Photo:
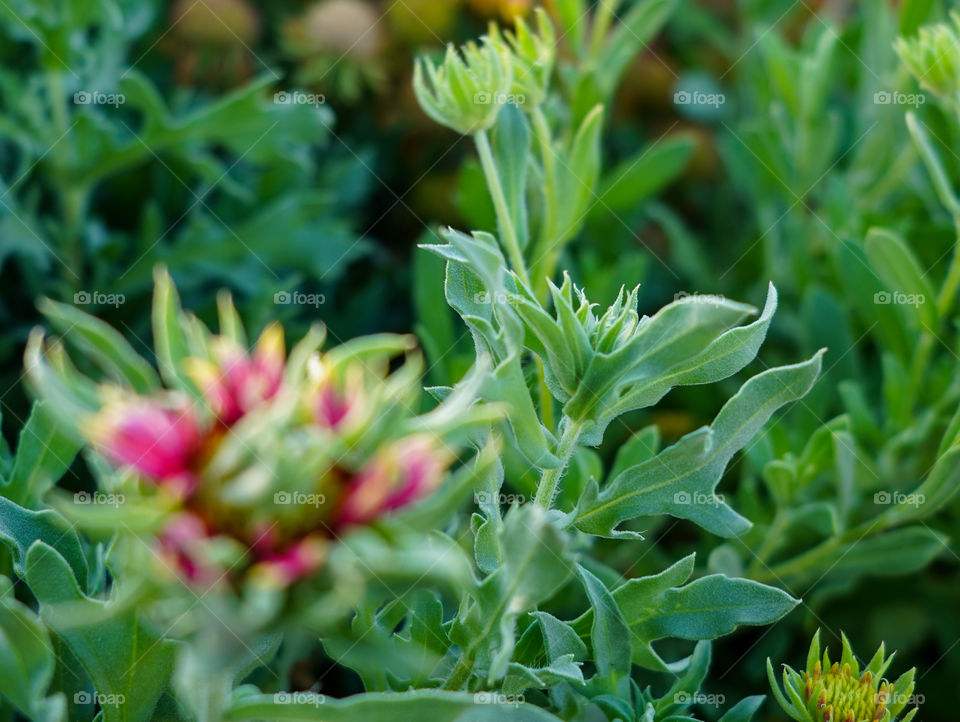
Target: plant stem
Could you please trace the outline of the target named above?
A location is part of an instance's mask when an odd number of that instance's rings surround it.
[[[501,239],[507,251],[513,269],[524,283],[529,286],[529,278],[525,262],[520,247],[516,230],[514,226],[486,131],[482,130],[473,135],[491,196],[495,208],[502,238]]]
[[[937,308],[941,318],[948,316],[952,308],[960,286],[960,217],[956,217],[954,221],[958,236],[953,250],[953,254],[946,278],[937,299]]]
[[[473,669],[473,658],[464,653],[460,657],[451,673],[441,688],[447,690],[460,690],[468,679]]]
[[[583,422],[575,422],[566,418],[567,423],[559,442],[556,455],[560,458],[560,463],[557,467],[545,470],[539,483],[535,498],[535,502],[544,509],[550,509],[557,491],[559,483],[576,449],[583,427]]]
[[[544,174],[544,213],[534,259],[534,292],[537,298],[544,299],[547,291],[546,279],[553,275],[552,260],[552,246],[559,241],[556,237],[557,216],[556,163],[555,153],[551,141],[551,134],[548,121],[538,105],[531,114],[535,134],[538,142]]]

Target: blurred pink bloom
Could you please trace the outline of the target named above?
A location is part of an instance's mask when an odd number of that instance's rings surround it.
[[[271,583],[280,586],[287,586],[316,571],[322,566],[326,556],[329,541],[316,534],[311,534],[281,552],[270,553],[263,556],[255,568],[257,574]]]
[[[183,513],[176,516],[170,521],[161,533],[158,539],[160,553],[169,567],[186,581],[200,585],[212,585],[226,574],[221,567],[203,559],[201,546],[210,536],[209,530],[201,519],[190,513]]]
[[[232,341],[222,337],[215,339],[212,352],[214,360],[192,358],[187,360],[186,371],[199,387],[219,420],[225,426],[231,426],[244,415],[274,396],[280,388],[285,366],[284,344],[282,327],[277,324],[270,324],[262,333],[252,355]]]
[[[92,421],[90,435],[97,448],[116,465],[130,467],[154,481],[176,490],[189,491],[196,482],[192,466],[201,447],[202,437],[190,407],[173,408],[158,400],[142,398],[108,404]]]
[[[373,460],[349,483],[338,519],[338,524],[345,525],[366,523],[388,512],[405,506],[432,492],[440,482],[447,465],[447,460],[427,438],[419,437],[403,440]]]

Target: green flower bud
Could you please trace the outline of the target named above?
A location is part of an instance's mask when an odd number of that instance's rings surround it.
[[[504,98],[510,91],[513,79],[513,69],[510,56],[502,45],[484,37],[480,46],[471,42],[462,47],[459,52],[450,44],[447,49],[443,63],[436,65],[426,58],[419,58],[415,67],[414,88],[418,101],[426,114],[437,122],[465,135],[489,129],[495,122]]]
[[[776,681],[772,665],[768,659],[768,677],[778,702],[792,719],[810,722],[873,722],[879,720],[886,722],[908,722],[918,713],[916,707],[901,718],[897,716],[910,704],[915,704],[913,668],[892,683],[882,677],[892,661],[894,655],[885,656],[885,648],[882,644],[869,663],[862,670],[845,635],[842,636],[842,655],[839,661],[831,663],[828,651],[824,650],[821,657],[819,630],[813,638],[808,654],[806,670],[801,674],[784,664],[783,674],[784,693]]]
[[[899,38],[895,47],[903,62],[923,87],[940,96],[956,96],[960,89],[960,16],[955,11],[951,15],[953,25],[942,23],[920,28],[917,35],[911,38]]]
[[[514,75],[511,93],[520,108],[533,107],[542,103],[546,98],[554,65],[556,38],[552,24],[546,12],[541,8],[537,8],[535,12],[537,20],[537,33],[533,32],[521,16],[517,18],[515,24],[515,32],[506,31],[504,42],[496,25],[492,23],[489,35],[495,43],[502,44],[507,51],[511,53],[514,67]]]

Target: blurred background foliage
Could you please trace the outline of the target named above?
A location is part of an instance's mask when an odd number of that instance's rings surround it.
[[[925,673],[917,689],[942,703],[921,708],[925,720],[948,708],[960,670],[955,500],[934,517],[884,520],[856,552],[845,546],[850,532],[883,516],[873,499],[877,490],[913,491],[937,464],[957,466],[944,452],[960,398],[954,311],[876,303],[875,294],[905,291],[903,268],[923,269],[906,280],[932,296],[946,275],[957,232],[904,122],[905,110],[915,110],[956,181],[960,148],[957,114],[921,91],[893,50],[896,39],[945,17],[950,4],[933,0],[687,0],[628,63],[605,116],[601,188],[562,262],[596,302],[610,303],[622,283],[641,284],[640,311],[655,309],[679,293],[716,293],[759,304],[771,279],[782,301],[759,365],[772,367],[829,347],[820,383],[740,458],[720,488],[756,526],[745,538],[721,544],[684,523],[639,525],[647,541],[609,543],[606,562],[631,575],[653,574],[692,549],[714,570],[751,576],[785,588],[806,603],[780,624],[719,642],[714,657],[726,661],[714,684],[734,698],[764,689],[764,657],[799,660],[814,629],[843,630],[863,649],[884,640]],[[442,261],[414,249],[439,219],[456,227],[497,230],[479,165],[459,137],[438,127],[418,110],[411,88],[412,58],[531,12],[525,0],[322,0],[318,2],[234,0],[88,0],[81,2],[7,0],[0,4],[0,373],[5,437],[13,440],[29,409],[18,378],[39,295],[81,304],[124,331],[141,352],[148,352],[149,288],[153,265],[167,263],[188,306],[212,316],[215,288],[229,287],[252,328],[274,318],[302,327],[319,316],[335,341],[371,331],[416,331],[424,341],[431,383],[448,383],[465,371],[473,355],[465,330],[442,303]],[[676,391],[657,408],[611,430],[604,448],[580,455],[568,481],[573,487],[613,464],[618,451],[662,437],[664,445],[709,420],[738,382]],[[284,291],[323,297],[314,306],[275,302]],[[508,458],[508,478],[523,490],[523,468]],[[923,98],[909,107],[889,100],[897,93]],[[723,99],[685,105],[683,93]],[[570,39],[560,36],[559,55],[570,54]]]

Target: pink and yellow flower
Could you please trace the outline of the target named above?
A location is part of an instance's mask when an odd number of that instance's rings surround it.
[[[110,403],[93,418],[88,433],[96,448],[114,464],[131,468],[153,481],[176,492],[185,493],[192,489],[196,481],[194,465],[202,447],[202,435],[192,410],[187,404],[172,404],[149,398],[138,397]]]
[[[428,494],[438,486],[449,463],[447,455],[435,447],[434,443],[426,437],[413,437],[397,442],[381,452],[349,482],[338,516],[338,523],[343,526],[366,523],[386,513],[408,505]]]
[[[211,343],[211,359],[190,358],[185,362],[185,370],[200,390],[220,423],[225,426],[231,426],[243,416],[273,398],[281,387],[285,364],[284,338],[282,326],[274,323],[264,329],[251,355],[232,339],[222,336],[214,338]]]

